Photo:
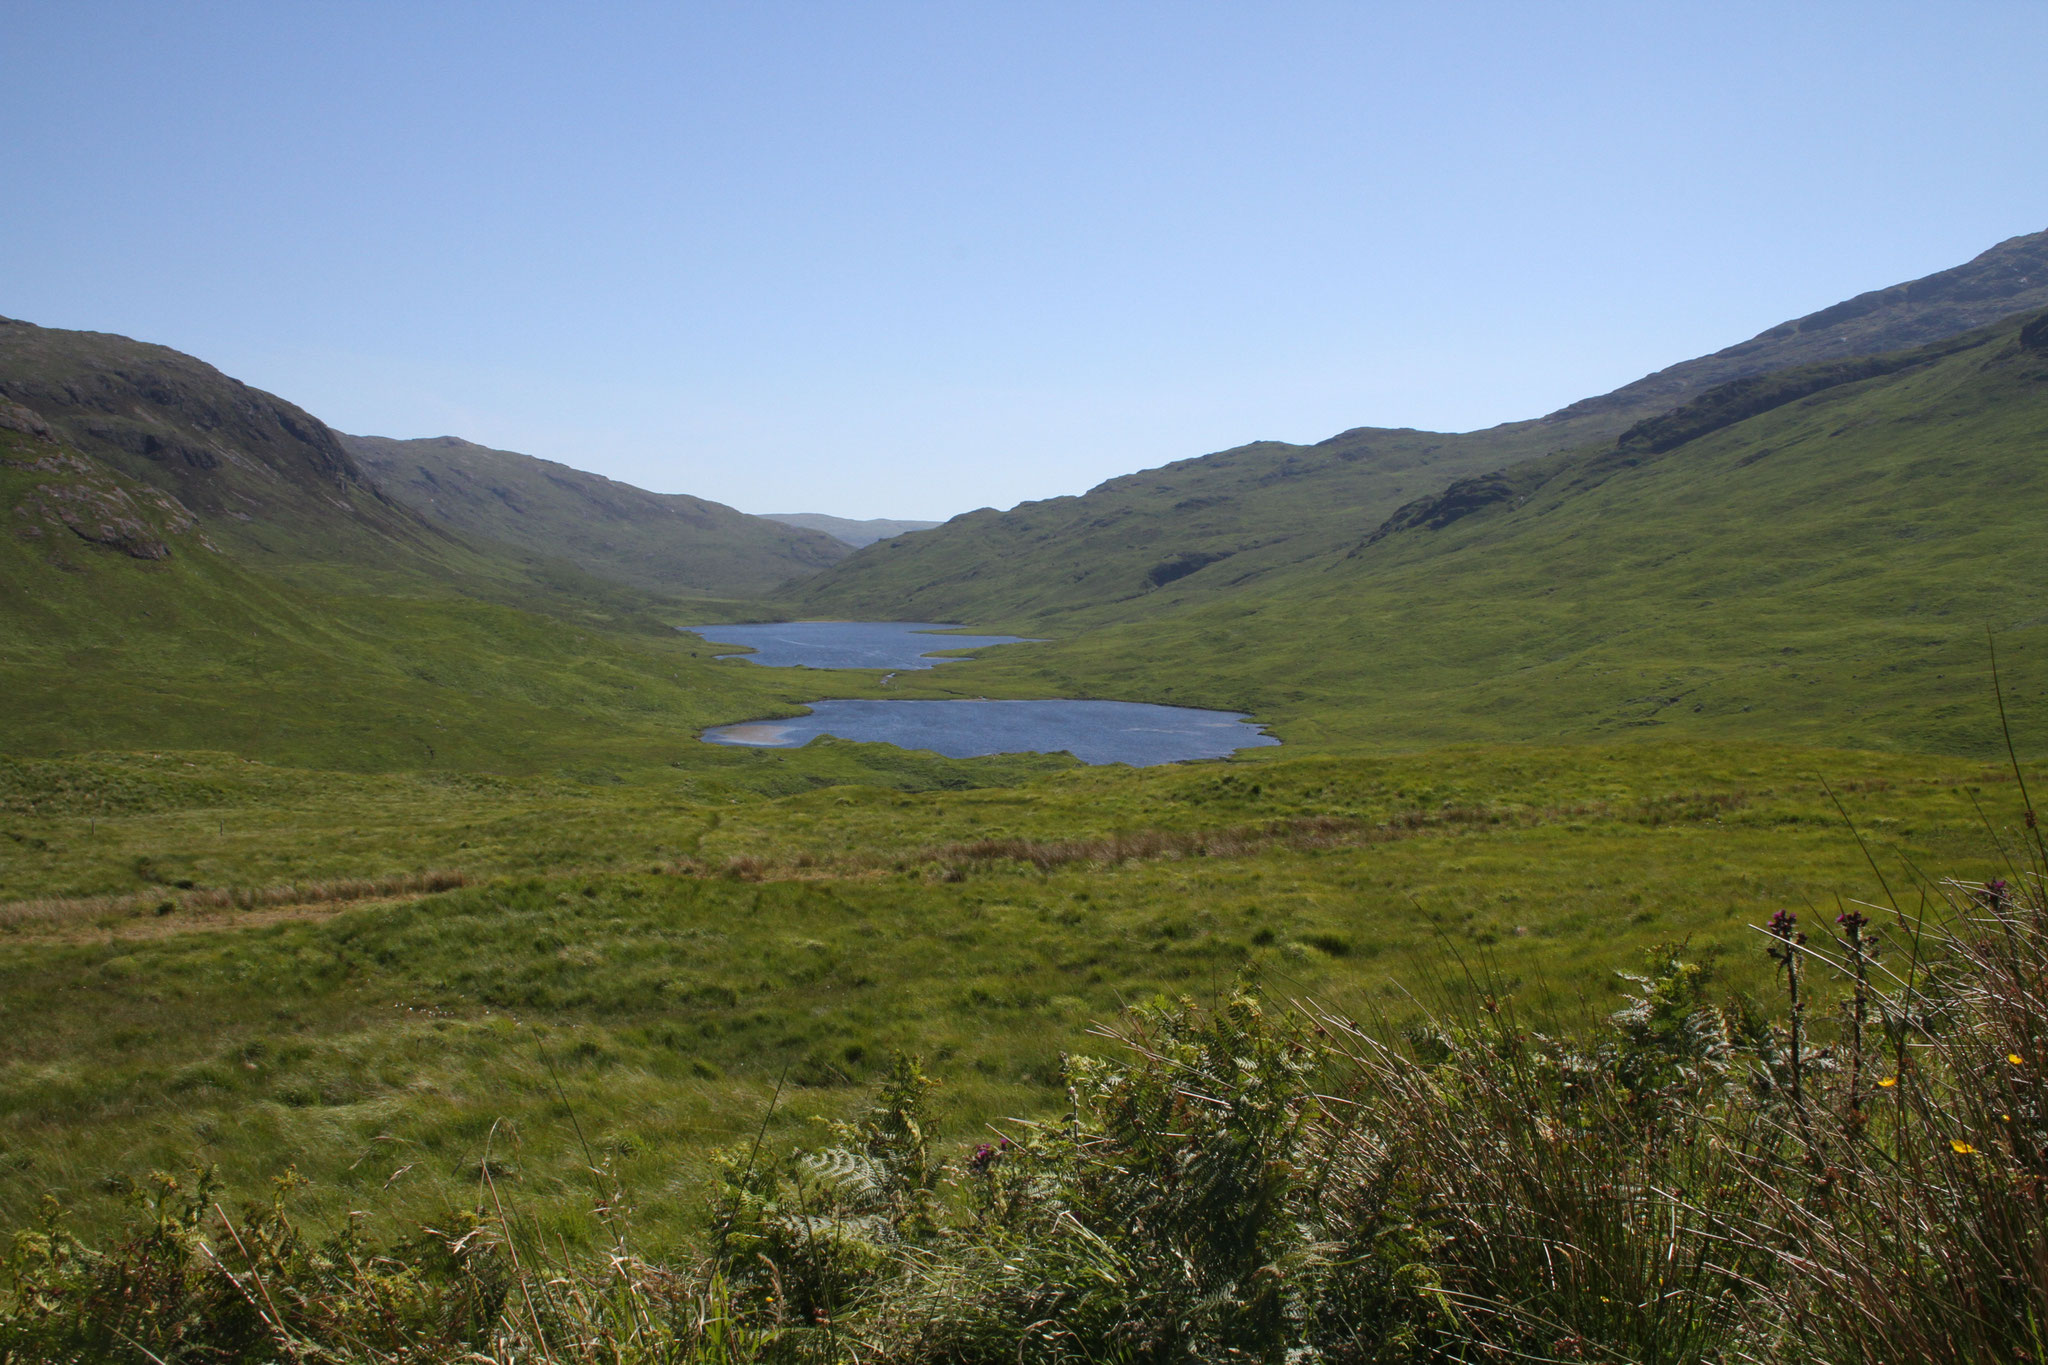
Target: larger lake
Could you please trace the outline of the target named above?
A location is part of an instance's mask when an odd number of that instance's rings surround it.
[[[815,701],[810,716],[735,724],[705,731],[706,742],[754,747],[795,747],[827,734],[850,740],[878,742],[960,758],[1019,752],[1070,753],[1085,763],[1147,766],[1191,759],[1226,757],[1239,749],[1279,744],[1240,713],[1099,700],[840,700]]]
[[[952,661],[928,657],[928,651],[950,651],[1032,641],[1005,635],[933,634],[956,629],[943,623],[818,621],[680,628],[714,643],[748,647],[753,653],[718,657],[738,657],[763,666],[838,669],[921,669]]]

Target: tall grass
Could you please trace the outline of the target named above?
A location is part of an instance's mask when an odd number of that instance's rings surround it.
[[[1451,1311],[1438,1330],[1437,1350],[1456,1357],[1686,1362],[1722,1358],[1760,1254],[1729,1241],[1727,1229],[1752,1223],[1756,1199],[1743,1174],[1754,1140],[1727,1109],[1744,1020],[1709,1002],[1701,966],[1666,953],[1651,975],[1634,977],[1630,1002],[1587,1036],[1560,1039],[1534,1032],[1509,1001],[1482,989],[1457,1013],[1435,1015],[1397,1041],[1336,1015],[1321,1015],[1335,1050],[1363,1081],[1373,1127],[1406,1153],[1407,1198],[1434,1233],[1433,1268]]]
[[[2036,1361],[2048,1359],[2048,1109],[2042,1079],[2048,1067],[2048,923],[2038,862],[2017,892],[2002,879],[1985,884],[1949,883],[1929,912],[1941,917],[1899,960],[1883,966],[1882,1034],[1869,1055],[1853,1059],[1877,1075],[1865,1090],[1833,1074],[1818,1103],[1772,1116],[1777,1146],[1804,1158],[1796,1180],[1752,1169],[1750,1186],[1761,1205],[1776,1273],[1758,1278],[1754,1316],[1811,1343],[1815,1358],[1831,1360]]]
[[[209,1170],[182,1179],[159,1173],[137,1197],[142,1215],[135,1233],[108,1252],[96,1252],[67,1235],[54,1213],[39,1228],[18,1234],[7,1262],[10,1293],[0,1319],[0,1362],[10,1365],[50,1362],[275,1362],[386,1365],[460,1361],[488,1365],[541,1361],[570,1365],[702,1365],[758,1359],[768,1335],[741,1324],[729,1310],[723,1282],[709,1266],[681,1269],[649,1264],[624,1251],[599,1260],[553,1253],[537,1229],[523,1228],[499,1204],[492,1215],[459,1215],[404,1242],[376,1248],[363,1241],[353,1223],[323,1241],[309,1238],[285,1211],[291,1181],[282,1181],[272,1200],[229,1213]]]
[[[644,1261],[602,1162],[589,1160],[607,1251],[576,1254],[500,1202],[486,1162],[477,1207],[374,1249],[351,1227],[318,1242],[292,1224],[284,1196],[231,1217],[209,1183],[154,1182],[133,1233],[103,1253],[70,1238],[56,1215],[16,1237],[0,1308],[0,1361],[1145,1361],[1566,1361],[1665,1362],[2040,1361],[2048,1345],[2048,949],[2047,858],[2035,833],[2003,879],[1926,884],[1910,905],[1843,909],[1832,931],[1779,915],[1757,943],[1779,961],[1787,998],[1779,1006],[1730,992],[1681,944],[1626,978],[1622,1005],[1570,1029],[1539,1030],[1484,967],[1453,967],[1405,1028],[1304,1005],[1277,1009],[1242,987],[1214,1007],[1158,998],[1101,1031],[1105,1054],[1065,1060],[1066,1113],[959,1144],[937,1131],[922,1067],[899,1056],[870,1113],[815,1150],[779,1154],[748,1141],[728,1154],[700,1260],[678,1265]]]

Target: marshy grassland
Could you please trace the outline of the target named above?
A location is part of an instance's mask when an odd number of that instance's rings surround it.
[[[2039,833],[1997,816],[2027,805],[2016,771],[1956,760],[1728,744],[1471,749],[1410,760],[1272,759],[1162,770],[1062,772],[1014,787],[947,795],[834,791],[693,809],[629,785],[596,792],[575,866],[508,868],[479,827],[541,819],[549,788],[473,788],[433,835],[413,821],[421,863],[469,862],[459,889],[286,905],[173,882],[113,901],[97,815],[13,812],[17,838],[43,841],[46,885],[101,893],[11,905],[0,931],[0,996],[9,1002],[0,1213],[16,1227],[0,1342],[5,1360],[644,1361],[1279,1359],[1284,1351],[1352,1361],[2027,1359],[2041,1333],[2026,1315],[2039,1250],[2048,941]],[[323,820],[365,798],[261,773],[271,818],[317,844]],[[124,849],[199,812],[163,794],[103,818]],[[213,877],[256,868],[225,842],[180,854]],[[695,822],[691,850],[641,846],[662,823]],[[320,847],[305,869],[367,875],[371,866]],[[78,794],[123,762],[80,762]]]
[[[1577,1021],[1612,1009],[1618,978],[1656,944],[1684,942],[1740,988],[1768,981],[1751,929],[1781,908],[1828,912],[1936,869],[1989,876],[2003,864],[1989,814],[2015,805],[2011,769],[1969,760],[1726,743],[1467,748],[1405,758],[1259,758],[1147,770],[1070,768],[1007,786],[935,793],[844,787],[690,802],[689,776],[655,771],[616,783],[315,773],[193,753],[9,763],[4,791],[10,901],[0,907],[0,987],[10,1030],[0,1102],[0,1218],[21,1226],[53,1195],[87,1228],[113,1226],[132,1181],[199,1161],[242,1192],[296,1169],[304,1215],[320,1223],[360,1210],[391,1230],[473,1203],[483,1162],[523,1207],[575,1244],[598,1235],[574,1115],[632,1201],[643,1238],[679,1247],[702,1228],[711,1155],[763,1125],[772,1146],[815,1139],[901,1049],[927,1058],[950,1129],[968,1144],[992,1121],[1054,1113],[1064,1099],[1059,1059],[1122,1007],[1160,994],[1213,999],[1241,981],[1338,1010],[1401,1016],[1448,959],[1487,963],[1536,1016]]]

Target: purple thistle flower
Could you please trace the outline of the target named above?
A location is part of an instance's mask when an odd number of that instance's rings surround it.
[[[1784,946],[1771,948],[1768,953],[1775,959],[1789,964],[1792,947],[1805,945],[1806,935],[1796,930],[1797,914],[1781,909],[1772,916],[1766,927],[1768,933],[1781,941]]]

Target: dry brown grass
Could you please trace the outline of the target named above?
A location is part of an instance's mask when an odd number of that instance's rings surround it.
[[[1408,837],[1429,830],[1462,826],[1490,826],[1539,819],[1540,815],[1489,807],[1448,807],[1435,812],[1409,811],[1384,822],[1333,816],[1300,817],[1200,831],[1139,830],[1096,839],[1063,840],[987,839],[924,849],[918,860],[934,863],[947,870],[983,868],[1006,862],[1029,864],[1043,870],[1079,864],[1109,867],[1131,861],[1199,857],[1241,857],[1276,848],[1299,850],[1357,846]]]
[[[461,871],[430,871],[386,876],[275,884],[270,886],[191,889],[154,888],[121,896],[42,898],[0,904],[0,931],[51,929],[150,918],[169,919],[320,905],[334,905],[451,890],[469,884],[470,878]]]
[[[1341,816],[1305,816],[1191,831],[1147,828],[1102,837],[1064,840],[993,838],[926,846],[896,854],[864,852],[832,856],[809,852],[783,859],[741,854],[719,861],[684,858],[667,863],[663,870],[673,875],[758,882],[821,876],[839,877],[921,871],[931,880],[957,881],[970,873],[1019,864],[1045,871],[1078,865],[1108,868],[1135,861],[1245,857],[1271,850],[1306,850],[1365,846],[1461,828],[1541,825],[1617,814],[1606,802],[1539,808],[1467,805],[1405,811],[1381,820]],[[1744,796],[1673,798],[1622,813],[1653,823],[1674,819],[1706,818],[1743,804]],[[1664,809],[1671,799],[1689,803],[1682,812]]]

